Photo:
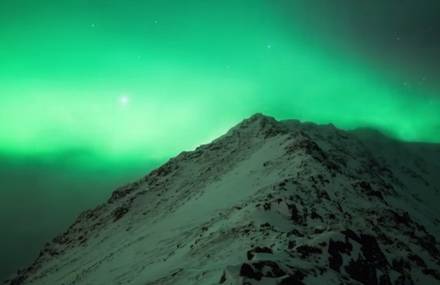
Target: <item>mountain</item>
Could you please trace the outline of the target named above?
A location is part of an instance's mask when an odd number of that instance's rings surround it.
[[[372,130],[342,131],[331,125],[319,125],[291,120],[281,121],[257,113],[240,123],[218,139],[191,152],[183,152],[140,180],[117,189],[105,204],[84,212],[65,232],[47,243],[34,263],[6,282],[11,285],[114,284],[330,284],[440,284],[440,247],[437,238],[440,232],[440,145],[398,142]]]

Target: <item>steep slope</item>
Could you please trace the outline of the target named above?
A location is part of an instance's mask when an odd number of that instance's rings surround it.
[[[258,114],[239,124],[222,137],[191,152],[184,152],[140,180],[116,190],[106,204],[83,213],[67,231],[46,245],[35,262],[6,283],[42,285],[59,284],[314,284],[440,284],[440,256],[438,238],[440,231],[440,182],[439,178],[440,146],[401,143],[368,131],[345,132],[330,125],[321,126],[297,121],[280,121]]]

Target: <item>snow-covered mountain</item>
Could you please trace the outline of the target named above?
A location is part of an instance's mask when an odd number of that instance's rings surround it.
[[[66,284],[131,284],[135,285],[160,284],[440,284],[440,146],[427,144],[404,143],[393,140],[371,130],[341,131],[330,125],[318,125],[291,120],[279,122],[272,118],[257,114],[237,125],[220,138],[191,152],[183,152],[140,180],[116,190],[105,204],[84,212],[68,230],[48,243],[31,266],[21,271],[5,284],[61,285]]]

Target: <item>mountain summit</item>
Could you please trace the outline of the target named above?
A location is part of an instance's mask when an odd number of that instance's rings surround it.
[[[331,125],[319,125],[292,120],[279,121],[258,113],[240,123],[218,139],[191,152],[183,152],[140,180],[117,189],[105,204],[84,212],[66,231],[47,244],[33,264],[20,272],[5,284],[59,285],[64,284],[183,284],[440,284],[440,247],[437,239],[440,235],[440,145],[399,142],[374,132],[364,130],[342,131]]]

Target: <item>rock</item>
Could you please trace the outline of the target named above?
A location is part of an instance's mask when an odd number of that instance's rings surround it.
[[[340,268],[343,262],[342,255],[340,254],[350,254],[352,250],[352,246],[350,242],[348,240],[344,242],[340,241],[336,241],[330,240],[329,243],[328,250],[329,256],[328,260],[329,264],[329,267],[334,270],[340,272]]]
[[[247,259],[250,260],[254,257],[256,253],[265,253],[272,254],[273,252],[271,248],[267,247],[255,247],[247,252]]]
[[[308,257],[313,254],[322,254],[322,249],[321,249],[317,247],[306,245],[301,245],[296,248],[296,251],[299,252],[302,258],[307,257]]]
[[[243,263],[240,269],[240,276],[241,276],[257,280],[261,280],[261,279],[263,275],[262,273],[255,270],[254,269],[251,265],[247,263]]]
[[[127,212],[128,214],[128,208],[124,207],[119,207],[115,209],[112,214],[113,216],[113,221],[115,222],[122,218]]]

